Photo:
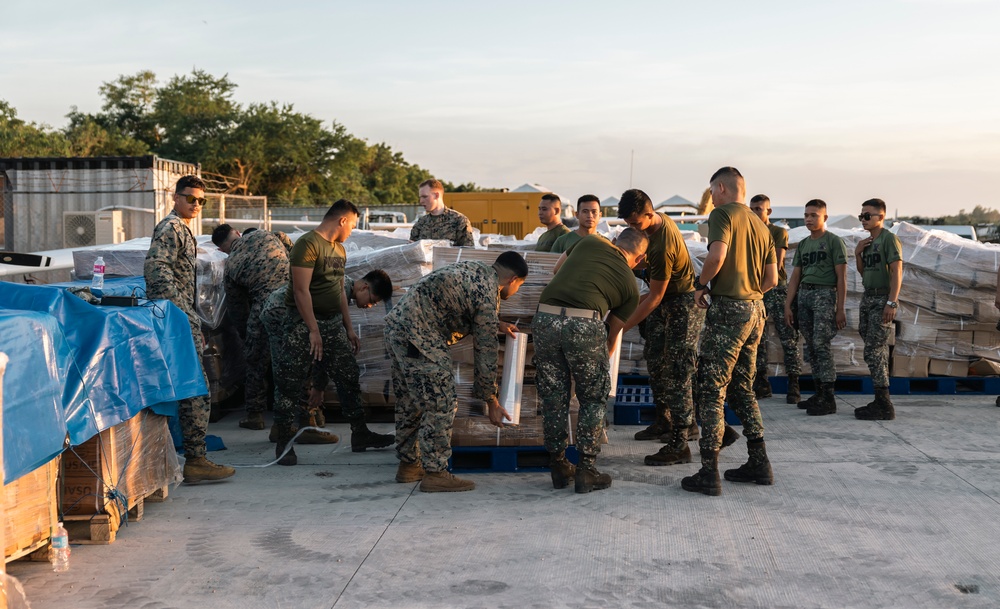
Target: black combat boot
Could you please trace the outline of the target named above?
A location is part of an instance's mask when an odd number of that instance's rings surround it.
[[[819,398],[813,405],[808,407],[807,414],[811,416],[822,416],[836,413],[836,403],[834,389],[834,383],[820,383],[818,394]]]
[[[550,453],[550,465],[552,484],[555,489],[562,489],[567,487],[570,482],[574,480],[576,471],[576,467],[565,458],[565,451],[557,453]]]
[[[763,399],[772,397],[772,389],[765,369],[757,370],[753,385],[753,388],[756,398]]]
[[[690,463],[692,459],[690,449],[687,444],[687,434],[688,428],[678,425],[673,427],[670,438],[666,444],[656,453],[645,457],[644,463],[649,466],[662,466],[686,463]]]
[[[788,374],[788,385],[786,399],[786,403],[791,404],[797,404],[801,399],[799,384],[799,379],[798,375]]]
[[[585,455],[581,454],[579,464],[576,468],[574,473],[575,493],[588,493],[595,490],[603,490],[609,488],[612,482],[610,475],[599,472],[594,465],[596,459],[596,455]]]
[[[721,495],[721,482],[718,469],[718,451],[708,450],[700,450],[702,468],[697,473],[692,476],[684,477],[681,482],[682,489],[692,492],[697,492],[712,496],[716,496]]]
[[[759,485],[773,485],[773,473],[767,455],[764,441],[761,439],[756,441],[748,440],[748,462],[736,469],[725,470],[724,474],[725,480],[739,482],[753,482]]]
[[[875,400],[869,405],[855,410],[855,418],[862,420],[894,420],[895,416],[894,407],[891,401],[888,388],[875,388]]]
[[[275,424],[276,434],[276,442],[275,457],[279,459],[277,464],[285,466],[293,466],[297,464],[297,458],[293,446],[291,446],[291,441],[296,432],[289,428],[284,428]],[[287,446],[288,453],[282,456]]]
[[[352,452],[363,452],[369,448],[384,448],[392,445],[395,440],[393,434],[379,434],[372,431],[367,427],[366,423],[351,423],[351,448]]]
[[[797,403],[798,409],[807,409],[816,404],[820,397],[820,388],[823,383],[815,382],[815,393],[805,400],[802,400]]]
[[[638,441],[644,441],[657,440],[665,436],[669,437],[671,430],[671,412],[665,407],[657,406],[655,418],[654,422],[646,428],[635,433],[634,439]]]

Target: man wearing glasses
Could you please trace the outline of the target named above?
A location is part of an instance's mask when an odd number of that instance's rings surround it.
[[[564,253],[585,237],[596,233],[598,222],[601,216],[600,201],[594,194],[582,195],[578,200],[576,213],[579,224],[579,228],[563,235],[556,239],[550,251],[554,253]]]
[[[858,217],[871,236],[860,241],[856,247],[855,256],[857,270],[862,276],[864,291],[860,305],[860,319],[859,330],[865,344],[864,358],[869,368],[874,387],[875,400],[867,405],[854,410],[855,418],[862,420],[893,420],[895,415],[889,392],[888,363],[889,354],[888,341],[897,309],[902,280],[902,268],[901,247],[899,239],[883,227],[886,210],[885,202],[878,198],[865,201],[862,205],[862,212]]]
[[[200,361],[204,345],[200,319],[196,311],[196,260],[197,244],[190,227],[205,201],[205,185],[198,176],[188,175],[178,180],[173,196],[174,208],[155,228],[144,264],[144,274],[147,298],[154,300],[169,300],[187,314],[194,342]],[[191,483],[228,478],[236,472],[232,467],[217,465],[206,458],[205,438],[210,416],[210,404],[208,396],[198,396],[179,401],[179,417],[185,453],[184,482]]]

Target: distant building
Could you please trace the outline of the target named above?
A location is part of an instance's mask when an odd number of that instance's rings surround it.
[[[678,195],[675,195],[654,206],[655,212],[664,213],[671,217],[681,217],[689,215],[697,215],[698,209],[697,204]]]

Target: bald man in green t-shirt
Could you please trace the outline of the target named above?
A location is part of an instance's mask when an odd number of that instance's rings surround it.
[[[700,442],[701,469],[693,476],[682,478],[683,490],[716,496],[722,493],[717,461],[724,434],[723,397],[727,393],[729,403],[743,423],[743,434],[747,439],[749,460],[742,467],[725,471],[725,478],[730,481],[773,484],[773,475],[765,448],[763,423],[752,387],[758,343],[763,332],[765,317],[763,294],[778,284],[774,242],[768,230],[744,203],[746,188],[742,174],[735,167],[723,167],[709,179],[713,201],[716,206],[709,218],[709,250],[699,278],[694,282],[696,306],[708,309],[699,358],[698,375],[699,414],[702,420],[702,436]]]

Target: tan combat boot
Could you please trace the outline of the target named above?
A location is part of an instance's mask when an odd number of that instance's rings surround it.
[[[458,478],[446,471],[439,472],[426,472],[419,488],[423,492],[451,492],[470,491],[475,489],[475,483],[471,481]]]
[[[295,442],[299,444],[328,444],[339,442],[339,437],[332,433],[315,429],[306,429],[298,437]],[[299,428],[312,427],[318,427],[317,421],[315,415],[311,413],[306,413],[299,416]]]
[[[426,476],[425,471],[419,462],[411,463],[400,461],[395,478],[396,482],[403,483],[410,483],[420,481]]]
[[[235,469],[231,467],[219,465],[209,461],[206,457],[186,458],[183,469],[183,481],[186,483],[195,483],[205,481],[210,481],[219,480],[231,477],[235,474]]]
[[[265,427],[265,423],[261,412],[248,412],[247,418],[239,421],[239,427],[254,430],[263,430]]]

